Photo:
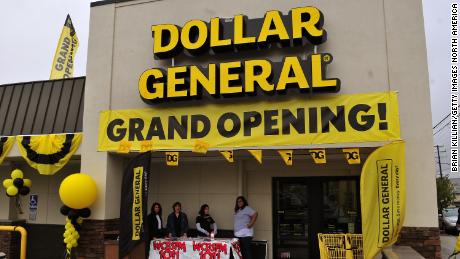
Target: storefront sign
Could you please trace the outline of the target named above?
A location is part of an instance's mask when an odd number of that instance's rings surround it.
[[[400,132],[397,96],[394,92],[315,97],[310,99],[291,99],[287,101],[228,104],[209,104],[198,107],[177,107],[173,109],[158,107],[154,109],[122,110],[110,110],[101,112],[98,151],[117,151],[124,140],[132,143],[131,150],[140,150],[142,141],[152,141],[152,150],[192,150],[198,140],[208,143],[210,150],[223,149],[245,149],[253,147],[263,147],[298,146],[315,144],[383,141],[400,140]]]
[[[336,78],[325,78],[326,64],[332,63],[332,54],[325,54],[313,54],[304,59],[294,56],[285,57],[282,62],[274,62],[264,59],[240,60],[215,64],[211,63],[205,68],[192,65],[188,66],[174,66],[166,69],[158,68],[148,69],[141,74],[138,85],[140,96],[145,102],[150,104],[172,100],[200,99],[204,96],[220,97],[253,96],[260,92],[268,94],[283,94],[291,88],[298,89],[301,93],[324,92],[337,92],[340,88],[340,80]],[[153,54],[156,59],[172,58],[182,51],[191,56],[196,56],[207,52],[214,53],[247,49],[262,50],[277,45],[283,47],[303,45],[307,42],[314,46],[326,41],[328,35],[322,27],[324,18],[321,12],[315,7],[301,7],[292,9],[288,15],[284,16],[278,11],[267,11],[263,19],[248,19],[242,15],[236,15],[231,22],[224,23],[220,18],[212,18],[209,23],[199,20],[192,20],[184,24],[182,28],[172,24],[152,25],[153,47]]]

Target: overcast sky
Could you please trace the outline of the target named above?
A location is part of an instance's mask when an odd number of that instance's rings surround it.
[[[48,79],[56,46],[66,15],[70,14],[78,35],[80,45],[76,56],[74,76],[85,76],[89,22],[90,0],[17,0],[15,1],[1,1],[0,6],[0,84]],[[427,49],[430,83],[433,126],[450,112],[449,100],[450,92],[449,56],[450,52],[450,1],[423,0]],[[443,151],[449,144],[449,125],[445,126],[451,120],[447,119],[433,131],[440,131],[435,134],[435,144],[444,145]],[[446,153],[442,153],[441,160],[447,159]]]

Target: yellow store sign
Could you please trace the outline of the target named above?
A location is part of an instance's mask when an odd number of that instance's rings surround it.
[[[141,144],[151,140],[153,150],[193,150],[198,140],[208,143],[208,150],[229,149],[247,149],[253,147],[266,147],[305,146],[314,144],[389,141],[400,139],[400,129],[397,96],[396,92],[376,93],[332,96],[316,96],[310,99],[303,98],[280,101],[241,102],[234,104],[208,104],[197,107],[160,107],[132,110],[109,110],[101,112],[98,151],[117,151],[122,143],[130,142],[132,151],[141,150]]]

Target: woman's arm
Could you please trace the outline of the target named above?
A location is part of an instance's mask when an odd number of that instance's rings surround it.
[[[207,236],[209,236],[209,232],[202,228],[201,229],[201,225],[200,223],[196,223],[196,225],[197,231],[198,231],[206,235]]]
[[[215,236],[217,233],[217,224],[215,223],[213,223],[213,230]]]
[[[249,224],[247,226],[248,228],[252,228],[254,225],[257,219],[258,215],[258,213],[256,212],[251,216],[250,217],[251,219]]]

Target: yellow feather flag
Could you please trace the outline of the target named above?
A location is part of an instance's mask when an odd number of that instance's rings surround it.
[[[278,152],[283,159],[286,165],[287,165],[291,166],[293,163],[293,150],[278,150]]]
[[[206,154],[208,150],[209,146],[210,145],[206,142],[201,140],[196,140],[192,150],[192,152],[204,154]]]
[[[234,161],[234,159],[233,150],[226,150],[224,151],[220,151],[220,152],[222,155],[228,162],[233,163]]]
[[[53,61],[50,75],[50,79],[57,79],[68,78],[73,77],[74,67],[74,59],[79,45],[79,41],[76,34],[70,15],[68,14],[60,36]]]
[[[342,150],[344,153],[346,159],[349,165],[350,164],[359,164],[361,163],[360,159],[359,148],[348,148],[346,149],[342,149]]]
[[[169,166],[178,166],[179,164],[179,152],[165,152],[166,164]]]
[[[326,153],[325,149],[312,149],[308,151],[316,164],[325,164],[326,162]]]
[[[364,257],[366,259],[374,258],[383,248],[390,246],[396,242],[399,234],[404,222],[406,193],[405,176],[405,142],[399,141],[382,146],[372,152],[366,160],[363,166],[360,179],[360,194],[362,218],[363,247]]]
[[[257,161],[261,164],[262,164],[262,150],[248,150],[248,152],[252,154]]]

